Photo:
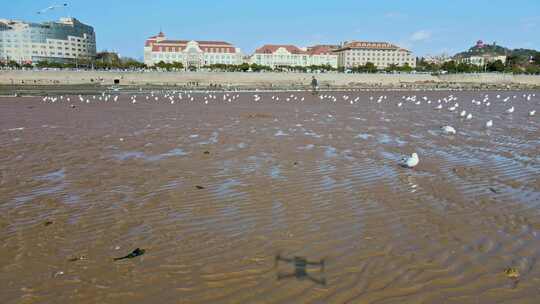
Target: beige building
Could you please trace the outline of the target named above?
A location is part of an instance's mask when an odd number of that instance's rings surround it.
[[[495,61],[499,60],[504,64],[506,63],[507,57],[503,55],[499,56],[489,55],[481,55],[479,56],[472,56],[457,58],[457,62],[459,63],[463,63],[470,64],[478,66],[483,66],[489,63],[495,62]]]
[[[144,51],[144,63],[150,67],[162,61],[168,63],[180,62],[186,67],[194,67],[198,68],[214,64],[232,64],[237,65],[243,63],[243,56],[240,49],[227,42],[220,41],[168,40],[162,32],[146,40]]]
[[[340,46],[334,45],[315,45],[307,48],[307,52],[309,56],[310,65],[329,65],[334,68],[338,68],[338,55],[332,51],[334,51]]]
[[[250,57],[250,63],[268,66],[273,68],[277,66],[298,66],[307,67],[313,65],[329,65],[337,69],[337,55],[332,51],[337,48],[337,46],[325,45],[318,45],[306,48],[302,48],[292,45],[274,45],[268,44],[256,49],[254,54]]]
[[[63,63],[75,63],[81,59],[89,60],[95,58],[96,54],[96,39],[94,30],[91,26],[84,24],[73,18],[61,18],[58,22],[51,22],[35,23],[19,21],[0,19],[0,61],[14,61],[21,63],[34,64],[41,61],[47,61]]]
[[[414,68],[416,65],[416,60],[411,51],[407,50],[386,42],[374,42],[353,41],[349,42],[344,42],[339,49],[334,51],[338,56],[338,67],[351,68],[358,66],[364,65],[368,62],[372,63],[379,69],[383,69],[391,65],[403,66],[407,64]]]
[[[444,54],[436,55],[428,55],[424,57],[424,61],[427,63],[432,64],[443,64],[452,60],[452,57],[447,54],[443,53]]]

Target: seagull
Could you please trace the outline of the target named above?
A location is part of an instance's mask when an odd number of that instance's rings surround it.
[[[489,128],[493,126],[493,122],[494,121],[490,120],[486,122],[486,128]]]
[[[402,160],[401,166],[408,168],[412,168],[416,166],[419,162],[419,159],[417,153],[411,153],[413,154],[409,157],[404,157]]]
[[[460,114],[460,117],[465,117],[467,113],[464,109]]]
[[[510,114],[514,112],[514,106],[512,106],[512,107],[506,110],[506,113]]]
[[[536,110],[532,110],[529,112],[529,116],[534,116],[536,112]]]
[[[50,10],[53,10],[58,8],[67,7],[68,5],[69,4],[65,3],[61,5],[53,5],[41,10],[36,13],[39,14],[43,14]]]
[[[466,117],[467,121],[468,120],[472,119],[472,115],[470,112]]]
[[[444,134],[453,135],[457,134],[456,133],[456,130],[451,126],[445,126],[441,127],[441,129],[442,130]]]

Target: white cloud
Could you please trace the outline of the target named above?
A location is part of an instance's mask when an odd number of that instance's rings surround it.
[[[427,40],[431,38],[432,34],[430,31],[424,30],[419,30],[411,35],[410,40],[416,42],[423,41]]]

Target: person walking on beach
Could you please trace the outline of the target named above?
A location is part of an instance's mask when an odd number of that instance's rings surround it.
[[[311,84],[312,88],[312,92],[314,96],[315,94],[316,96],[318,87],[318,82],[316,78],[314,77],[316,76],[312,76]]]

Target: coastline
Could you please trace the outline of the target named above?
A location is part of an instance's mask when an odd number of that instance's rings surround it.
[[[135,88],[162,89],[166,88],[212,90],[248,90],[252,89],[269,90],[302,90],[309,89],[310,78],[315,74],[309,73],[283,73],[201,72],[129,72],[107,71],[6,71],[0,71],[0,94],[7,95],[34,89],[41,90],[57,89],[66,90],[99,91],[116,85],[121,88]],[[441,75],[419,74],[361,74],[321,73],[316,75],[322,90],[371,89],[401,89],[412,90],[416,89],[473,90],[506,89],[504,90],[540,89],[540,75],[520,75],[489,73],[477,74],[451,74]]]

